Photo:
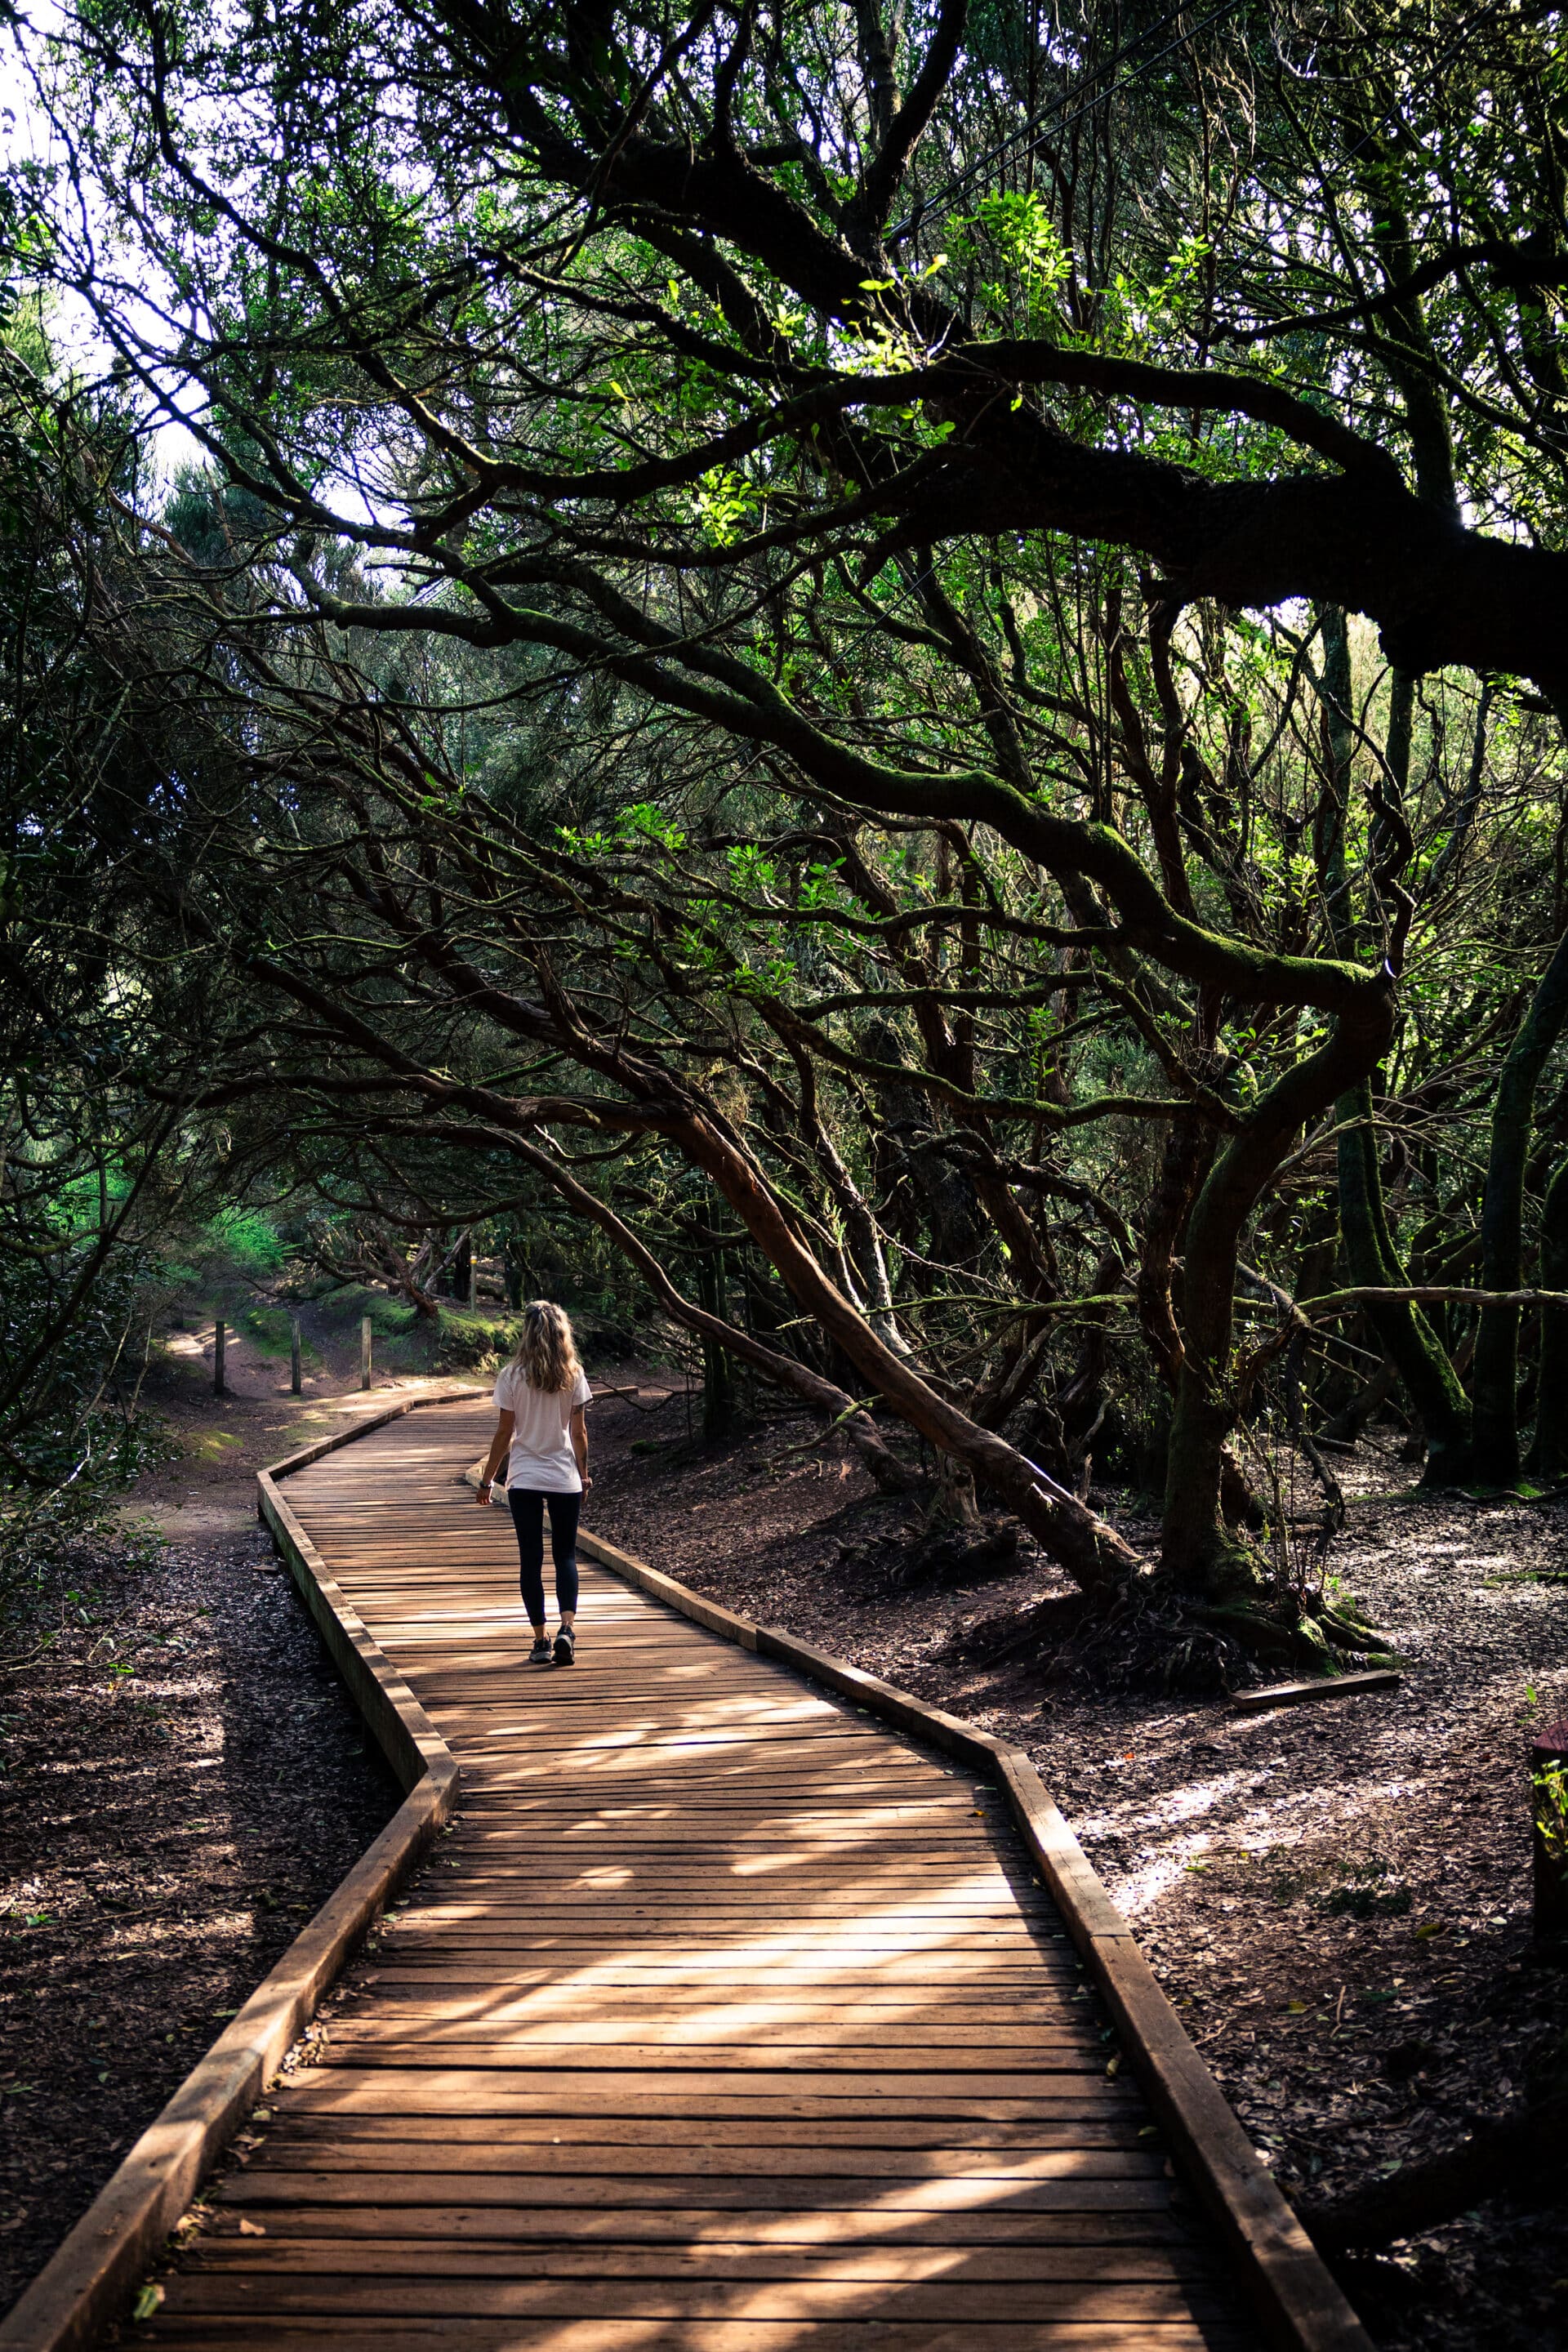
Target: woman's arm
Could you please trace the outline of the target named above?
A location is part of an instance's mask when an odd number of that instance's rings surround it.
[[[588,1452],[585,1418],[586,1406],[579,1405],[573,1408],[570,1424],[571,1440],[584,1494],[594,1484],[588,1470]]]
[[[515,1419],[512,1411],[503,1409],[499,1412],[497,1428],[490,1445],[476,1499],[480,1506],[488,1503],[496,1473],[509,1450]]]

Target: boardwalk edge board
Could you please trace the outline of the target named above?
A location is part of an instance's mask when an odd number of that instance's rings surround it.
[[[1153,2110],[1222,2238],[1270,2342],[1291,2352],[1372,2352],[1372,2341],[1205,2063],[1032,1762],[1020,1749],[783,1631],[760,1626],[717,1605],[605,1540],[583,1532],[578,1546],[588,1557],[708,1629],[794,1668],[852,1703],[996,1780],[1089,1975],[1105,2001]]]
[[[94,2344],[123,2315],[128,2299],[357,1946],[451,1813],[458,1769],[446,1744],[340,1591],[277,1489],[277,1480],[421,1406],[478,1400],[486,1391],[443,1391],[406,1400],[299,1452],[258,1474],[258,1516],[270,1531],[353,1696],[406,1791],[404,1803],[125,2156],[94,2201],[0,2323],[0,2352],[73,2352]]]

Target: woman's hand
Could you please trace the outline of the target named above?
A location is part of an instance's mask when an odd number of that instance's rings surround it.
[[[482,1476],[476,1496],[476,1503],[483,1508],[491,1502],[496,1473],[508,1462],[510,1444],[515,1423],[515,1415],[510,1410],[502,1409],[498,1412],[496,1431],[489,1448],[484,1458],[491,1466]]]
[[[489,1501],[489,1493],[496,1482],[496,1472],[503,1464],[512,1443],[512,1432],[517,1424],[517,1413],[496,1412],[496,1433],[489,1444],[489,1453],[483,1459],[489,1463],[489,1475],[479,1480],[479,1490],[474,1499],[482,1511]]]
[[[582,1479],[582,1489],[584,1495],[592,1489],[594,1483],[592,1475],[585,1471],[581,1474]]]

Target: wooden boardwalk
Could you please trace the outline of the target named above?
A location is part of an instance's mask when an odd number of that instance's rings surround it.
[[[584,1564],[580,1663],[570,1671],[529,1671],[510,1522],[456,1482],[489,1432],[490,1413],[461,1405],[395,1422],[289,1477],[287,1501],[359,1613],[462,1763],[461,1811],[375,1952],[353,1968],[318,2060],[275,2092],[246,2161],[214,2188],[214,2214],[134,2342],[242,2348],[314,2344],[359,2352],[434,2341],[460,2352],[823,2352],[860,2346],[906,2352],[1238,2352],[1257,2340],[1112,2044],[1072,1951],[995,1794],[960,1768]]]

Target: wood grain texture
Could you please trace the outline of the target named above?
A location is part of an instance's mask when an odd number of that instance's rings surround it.
[[[1277,1707],[1306,1704],[1399,1687],[1402,1678],[1399,1672],[1392,1669],[1380,1669],[1245,1690],[1232,1696],[1232,1711],[1246,1714],[1266,1712]]]
[[[754,1627],[605,1545],[587,1541],[575,1667],[529,1669],[510,1526],[461,1482],[489,1435],[489,1412],[447,1405],[377,1427],[289,1476],[283,1532],[341,1624],[359,1623],[462,1769],[461,1803],[421,1880],[356,1968],[310,2064],[281,2085],[137,2342],[198,2347],[429,2343],[519,2352],[833,2352],[869,2342],[910,2352],[1242,2352],[1267,2335],[1302,2352],[1366,2352],[1332,2282],[1295,2273],[1284,2208],[1240,2133],[1031,1767],[1006,1746],[785,1636]],[[1215,2231],[1173,2158],[1199,2110],[1216,2142],[1196,2182],[1226,2228]],[[1124,2059],[1151,2078],[1152,2106]]]

